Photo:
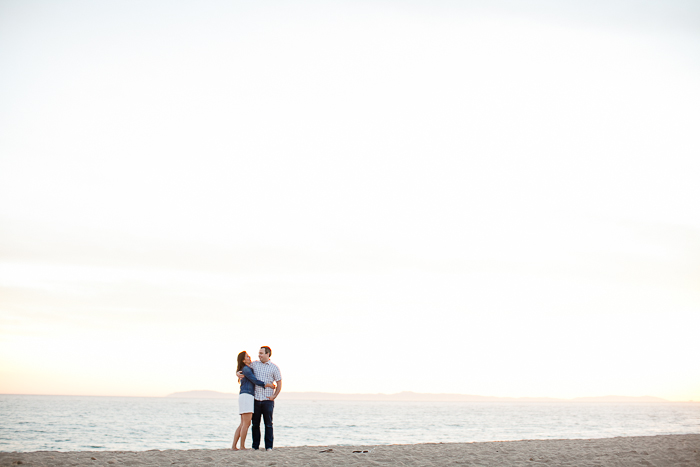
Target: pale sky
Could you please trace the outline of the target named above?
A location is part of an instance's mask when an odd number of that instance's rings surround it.
[[[388,393],[403,391],[521,397],[653,396],[676,400],[700,400],[700,363],[697,340],[700,318],[700,8],[697,1],[338,1],[4,1],[0,7],[0,393],[158,396],[197,388],[236,393],[235,354],[269,344],[282,371],[285,391]]]

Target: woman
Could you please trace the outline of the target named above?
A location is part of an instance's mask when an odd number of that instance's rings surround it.
[[[244,444],[251,421],[254,410],[254,401],[255,385],[276,389],[275,383],[265,383],[256,378],[251,367],[251,359],[247,352],[243,351],[238,354],[237,361],[238,363],[236,372],[243,371],[244,377],[239,382],[240,386],[239,401],[239,412],[241,416],[241,422],[235,432],[232,448],[234,450],[245,450]],[[240,449],[236,447],[240,437]]]

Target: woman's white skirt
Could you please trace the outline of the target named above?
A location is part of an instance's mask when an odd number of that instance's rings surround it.
[[[254,396],[250,394],[242,393],[239,396],[239,414],[250,413],[254,413]]]

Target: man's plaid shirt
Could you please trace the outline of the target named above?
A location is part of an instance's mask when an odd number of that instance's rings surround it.
[[[280,381],[282,378],[280,370],[278,366],[270,361],[263,363],[260,361],[253,361],[251,365],[253,369],[256,378],[266,383]],[[255,394],[254,398],[261,401],[266,400],[275,393],[272,388],[268,388],[256,385],[255,388]]]

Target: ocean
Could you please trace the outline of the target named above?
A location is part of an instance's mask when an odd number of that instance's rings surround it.
[[[332,445],[361,445],[466,442],[531,439],[567,439],[700,433],[700,403],[684,403],[456,402],[287,401],[281,398],[276,403],[274,416],[275,446]],[[144,398],[115,397],[0,395],[0,451],[99,451],[103,450],[134,451],[157,449],[230,449],[234,432],[240,420],[235,399]],[[246,445],[250,447],[250,433]]]

